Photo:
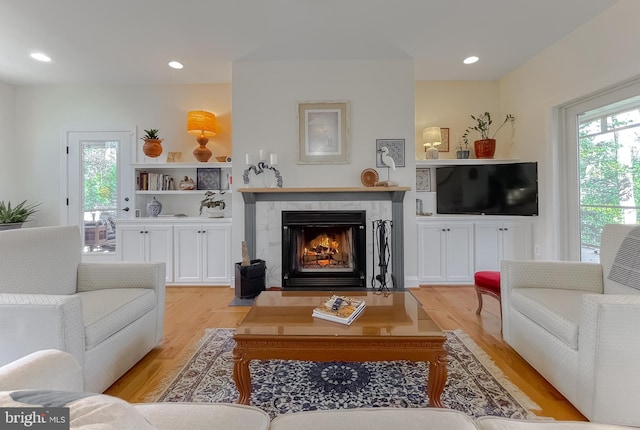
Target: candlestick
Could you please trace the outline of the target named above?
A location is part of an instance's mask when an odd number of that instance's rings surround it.
[[[251,165],[254,164],[252,158],[251,154],[249,153],[247,153],[246,156],[246,163],[247,165]]]
[[[272,166],[276,166],[278,163],[278,158],[277,154],[273,153],[270,156],[270,165]]]
[[[267,157],[267,154],[265,150],[261,149],[260,149],[259,153],[260,159],[260,161],[266,161]]]

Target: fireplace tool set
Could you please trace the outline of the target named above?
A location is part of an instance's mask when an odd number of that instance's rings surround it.
[[[392,221],[388,220],[373,220],[372,227],[374,251],[372,254],[372,267],[375,267],[375,255],[377,250],[378,260],[378,268],[379,272],[376,276],[374,268],[374,273],[371,278],[371,284],[372,288],[378,291],[389,292],[389,287],[387,284],[389,277],[391,280],[392,288],[396,288],[396,281],[394,275],[390,273],[389,264],[391,255],[390,250],[390,238]],[[376,280],[380,284],[376,288]]]

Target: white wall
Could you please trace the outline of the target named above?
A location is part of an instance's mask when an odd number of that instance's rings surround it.
[[[185,162],[195,162],[192,152],[197,145],[195,137],[186,133],[186,120],[188,110],[201,109],[211,111],[217,115],[219,132],[207,145],[213,150],[218,145],[223,145],[222,152],[231,153],[231,84],[212,84],[208,85],[131,86],[36,86],[16,87],[15,131],[15,137],[10,144],[16,149],[10,162],[19,167],[19,174],[15,175],[20,191],[30,200],[42,202],[37,225],[60,225],[60,208],[65,196],[61,195],[61,162],[63,155],[60,140],[61,131],[66,127],[125,127],[129,129],[138,127],[138,135],[142,134],[144,128],[158,128],[163,139],[163,153],[159,158],[165,160],[167,151],[182,151]],[[136,143],[140,147],[143,142],[137,138]]]
[[[277,153],[279,158],[279,169],[283,177],[285,187],[330,187],[361,186],[360,175],[363,169],[376,166],[375,157],[376,138],[405,139],[406,166],[391,173],[391,179],[404,186],[415,188],[415,162],[413,158],[414,125],[414,89],[413,62],[408,60],[354,61],[331,61],[281,62],[267,61],[237,62],[232,66],[234,150],[237,160],[247,152],[256,155],[259,149]],[[350,164],[322,165],[297,165],[297,134],[296,101],[326,101],[330,100],[349,100],[351,104],[351,160]],[[405,195],[405,279],[413,279],[412,283],[417,285],[415,202],[415,191],[410,191]],[[235,192],[233,206],[233,248],[234,262],[241,259],[240,247],[244,234],[243,206],[240,194]],[[233,167],[234,187],[242,186],[243,162],[235,162]],[[382,178],[386,180],[386,172],[381,172]]]
[[[501,111],[512,113],[516,116],[517,132],[512,155],[517,158],[539,162],[540,203],[541,219],[535,234],[535,243],[540,244],[542,252],[538,259],[558,259],[559,217],[558,192],[562,186],[560,174],[564,166],[554,167],[553,146],[559,144],[555,139],[554,108],[568,102],[637,76],[640,72],[639,61],[640,34],[637,21],[640,14],[640,2],[633,0],[621,0],[613,6],[500,80]]]
[[[27,199],[31,200],[30,195],[20,193],[20,184],[21,178],[15,174],[17,172],[14,153],[15,149],[18,145],[16,141],[15,128],[15,106],[16,94],[15,87],[0,81],[0,152],[3,156],[0,156],[0,201],[10,201],[13,203],[18,203],[23,200]]]

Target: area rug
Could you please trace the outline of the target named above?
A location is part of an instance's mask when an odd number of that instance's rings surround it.
[[[264,410],[273,418],[281,414],[312,410],[367,407],[428,407],[426,384],[429,364],[400,361],[354,363],[336,362],[329,363],[279,360],[251,361],[252,389],[251,404]],[[467,335],[460,331],[445,331],[447,337],[446,346],[449,355],[448,378],[441,400],[449,408],[461,411],[473,417],[490,415],[512,418],[537,419],[531,410],[540,408],[515,387],[502,373],[489,358]],[[232,329],[209,329],[184,364],[146,399],[150,402],[236,402],[238,395],[232,376],[233,363],[232,350],[235,345]]]

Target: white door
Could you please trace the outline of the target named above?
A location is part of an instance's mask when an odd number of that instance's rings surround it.
[[[131,204],[132,180],[130,166],[134,135],[133,131],[67,131],[65,141],[67,181],[67,206],[66,217],[68,225],[79,225],[84,233],[84,252],[86,256],[103,258],[108,256],[115,260],[117,250],[115,226],[114,220],[118,218],[128,218],[132,208]]]
[[[203,281],[215,285],[227,285],[230,281],[230,272],[231,268],[230,255],[230,242],[231,230],[230,226],[205,225],[203,229],[204,233],[203,254],[203,269],[204,267]]]
[[[176,225],[174,229],[174,257],[175,279],[175,283],[198,283],[202,282],[203,267],[202,264],[202,250],[203,232],[204,230],[202,225]]]
[[[446,240],[447,248],[446,257],[447,263],[446,267],[447,276],[447,280],[453,282],[471,282],[473,279],[473,257],[474,253],[473,246],[473,239],[474,225],[471,223],[451,223],[447,225]]]

